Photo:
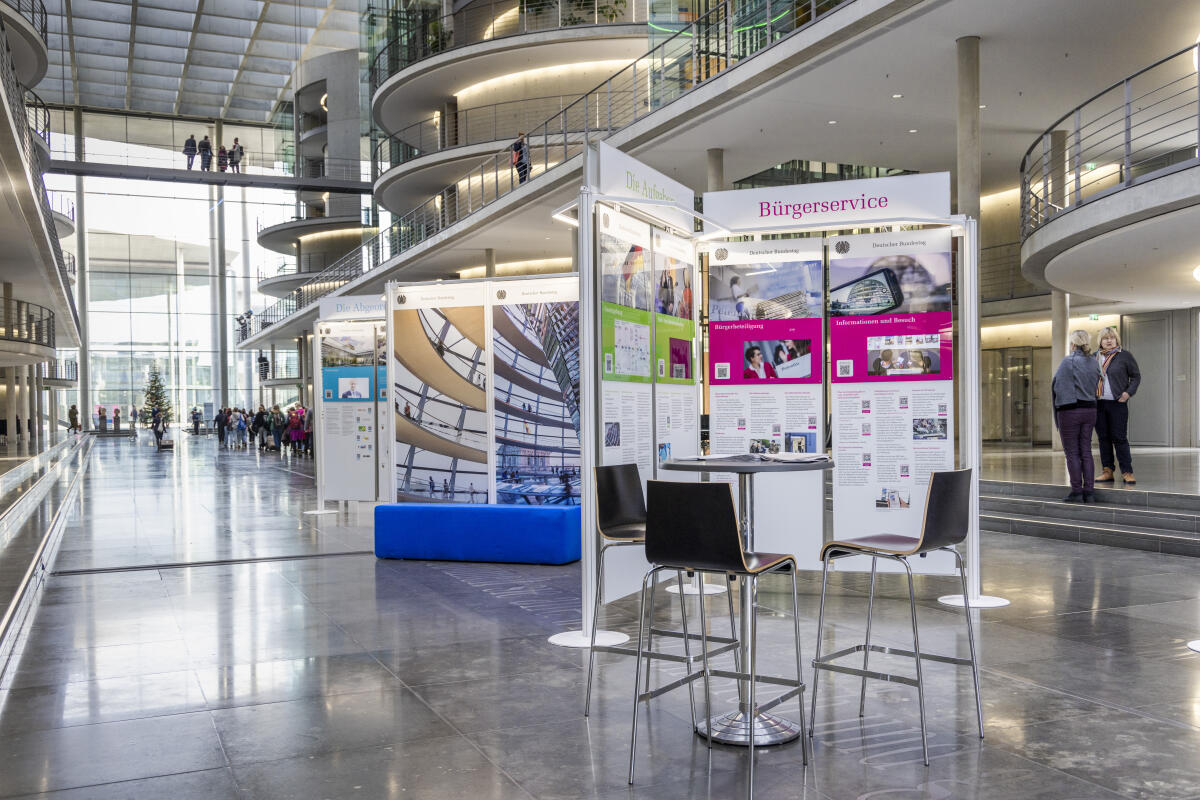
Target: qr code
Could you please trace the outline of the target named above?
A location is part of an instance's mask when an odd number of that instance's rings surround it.
[[[938,415],[945,415],[947,412],[947,404],[938,404]]]
[[[606,353],[604,359],[604,371],[607,375],[613,373],[613,354],[609,353]]]
[[[839,360],[837,363],[837,373],[838,377],[853,377],[853,360]]]
[[[908,396],[899,396],[899,404],[902,408],[908,406]]]
[[[730,363],[717,363],[714,369],[716,380],[728,380],[730,375]]]
[[[907,476],[909,473],[909,467],[906,463],[899,466],[900,475]]]
[[[781,432],[781,424],[773,424],[771,429],[772,435],[778,436]]]
[[[658,377],[665,377],[666,373],[666,364],[665,359],[658,359]]]

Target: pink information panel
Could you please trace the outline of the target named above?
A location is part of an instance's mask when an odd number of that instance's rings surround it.
[[[816,318],[748,320],[711,322],[709,328],[710,381],[712,385],[817,384],[822,383],[822,319]]]
[[[867,316],[830,317],[830,344],[833,383],[855,383],[909,381],[940,381],[953,379],[952,316],[950,312],[932,312]]]

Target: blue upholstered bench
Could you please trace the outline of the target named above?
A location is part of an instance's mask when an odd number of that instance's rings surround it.
[[[375,553],[378,558],[548,564],[566,564],[581,558],[581,512],[578,506],[476,505],[404,503],[380,505],[375,508]]]

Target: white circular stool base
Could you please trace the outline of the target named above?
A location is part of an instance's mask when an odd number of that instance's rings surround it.
[[[591,636],[585,636],[582,630],[561,632],[552,636],[547,640],[556,646],[578,648],[591,648]],[[596,635],[596,645],[615,646],[630,640],[628,635],[613,631],[597,630]]]
[[[318,509],[314,510],[303,511],[303,514],[308,515],[314,515],[335,514],[339,512],[334,509]]]
[[[718,584],[703,583],[703,594],[710,595],[725,593],[727,589],[723,586]],[[698,595],[702,592],[693,584],[685,584],[683,592],[686,595]],[[677,584],[673,584],[666,587],[666,591],[675,594],[679,594],[679,588]]]
[[[1010,601],[1001,597],[981,595],[981,596],[969,599],[971,608],[997,608],[1010,605]],[[938,602],[945,605],[961,608],[964,604],[962,594],[945,595],[938,598]]]
[[[696,734],[707,738],[707,728],[710,723],[713,729],[713,740],[722,744],[744,746],[749,746],[749,728],[747,724],[747,714],[740,710],[713,717],[710,721],[700,720],[696,726]],[[766,746],[785,743],[799,738],[802,729],[798,723],[769,713],[760,712],[755,719],[755,746]]]
[[[1200,639],[1194,640],[1187,643],[1187,647],[1193,651],[1200,652]]]

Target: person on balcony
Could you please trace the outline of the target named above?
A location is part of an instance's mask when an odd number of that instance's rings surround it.
[[[186,169],[191,170],[193,166],[194,159],[197,153],[197,144],[194,135],[189,134],[188,138],[185,141],[182,152],[186,159]]]
[[[1097,389],[1102,380],[1101,371],[1090,351],[1091,336],[1083,329],[1070,332],[1068,341],[1071,351],[1058,366],[1052,382],[1052,390],[1055,418],[1065,455],[1071,490],[1065,501],[1075,503],[1094,502],[1094,465],[1091,447],[1092,432],[1096,422]]]
[[[518,137],[511,147],[511,157],[513,166],[515,167],[518,175],[519,184],[525,183],[529,177],[530,169],[530,154],[528,145],[525,140],[525,133],[520,131]]]
[[[235,137],[233,144],[228,152],[229,160],[229,166],[232,173],[240,173],[240,165],[244,156],[244,147],[239,142],[238,138]]]
[[[211,171],[213,152],[212,144],[206,134],[198,144],[197,147],[201,162],[201,170],[206,171]]]
[[[1096,355],[1102,376],[1098,391],[1096,427],[1103,472],[1095,481],[1105,483],[1115,481],[1114,467],[1119,466],[1125,484],[1136,484],[1132,468],[1131,455],[1127,432],[1129,412],[1127,404],[1140,386],[1140,372],[1136,361],[1132,355],[1121,347],[1118,331],[1113,327],[1106,327],[1099,332],[1099,349]]]
[[[221,172],[226,172],[229,164],[228,152],[224,145],[219,145],[217,156],[218,170]]]

